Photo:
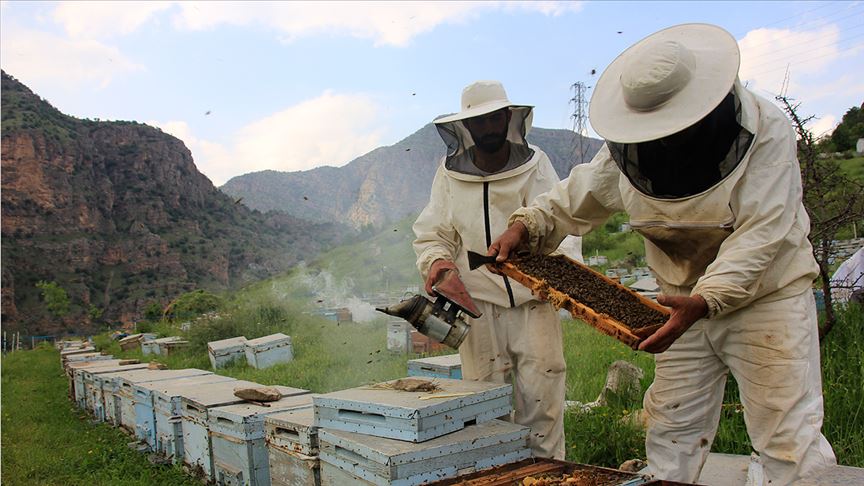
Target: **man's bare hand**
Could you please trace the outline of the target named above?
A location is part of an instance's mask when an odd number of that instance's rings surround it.
[[[496,261],[501,262],[507,260],[511,252],[518,248],[522,244],[528,240],[528,231],[526,226],[520,221],[516,221],[490,245],[486,255],[490,256],[497,255]]]
[[[657,302],[672,309],[671,315],[668,321],[651,336],[642,342],[637,349],[651,353],[661,353],[665,351],[688,329],[697,321],[707,315],[708,309],[706,301],[699,295],[689,296],[671,296],[661,295],[657,297]]]
[[[425,283],[425,290],[429,295],[433,295],[432,287],[442,278],[447,270],[455,270],[458,274],[458,269],[456,265],[453,261],[443,259],[439,259],[434,261],[430,268],[430,270]]]

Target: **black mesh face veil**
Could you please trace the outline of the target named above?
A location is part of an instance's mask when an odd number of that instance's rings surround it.
[[[450,122],[436,125],[439,134],[447,147],[447,159],[444,165],[450,170],[477,175],[485,175],[473,163],[471,156],[471,150],[475,143],[470,133],[461,119]],[[528,161],[533,155],[533,151],[528,146],[526,139],[530,126],[532,115],[532,108],[527,106],[509,106],[511,117],[507,133],[507,139],[511,144],[511,162],[501,170],[510,170]]]
[[[681,131],[661,139],[631,144],[623,144],[610,141],[606,142],[612,156],[620,169],[640,192],[650,196],[665,199],[677,199],[701,193],[711,188],[727,177],[740,163],[750,146],[754,135],[740,126],[741,108],[740,103],[732,92],[722,102],[699,122]]]

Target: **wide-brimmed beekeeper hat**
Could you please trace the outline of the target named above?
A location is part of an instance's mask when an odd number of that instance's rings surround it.
[[[589,110],[590,122],[596,133],[607,140],[620,143],[635,143],[658,139],[678,132],[696,123],[713,110],[729,93],[737,77],[740,61],[740,53],[736,39],[725,30],[714,25],[693,23],[674,26],[657,32],[641,40],[620,54],[603,73],[595,87]]]
[[[455,114],[439,118],[433,121],[436,124],[442,124],[474,117],[490,113],[506,107],[515,107],[529,109],[534,108],[529,105],[520,105],[510,102],[502,84],[497,81],[478,81],[469,85],[463,89],[461,99],[461,111]]]

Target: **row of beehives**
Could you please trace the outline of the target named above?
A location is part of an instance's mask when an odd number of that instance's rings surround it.
[[[261,385],[194,369],[172,370],[148,370],[148,365],[101,356],[90,356],[92,348],[82,346],[61,351],[61,358],[70,380],[70,395],[82,407],[92,412],[97,419],[119,426],[140,440],[141,448],[200,472],[205,479],[221,484],[278,485],[421,484],[530,457],[527,441],[528,428],[493,419],[510,413],[511,386],[440,378],[419,380],[436,385],[436,390],[402,391],[389,382],[314,396],[302,389],[280,386],[281,400],[265,403],[243,401],[234,394],[234,388],[253,388]]]
[[[124,351],[128,351],[140,347],[143,355],[159,355],[166,356],[178,349],[188,346],[189,342],[177,336],[171,336],[157,339],[155,334],[147,333],[138,333],[124,337],[118,341],[120,348]]]
[[[290,362],[293,358],[293,349],[291,337],[281,333],[278,333],[250,340],[242,336],[221,340],[208,342],[208,354],[213,369],[222,368],[233,362],[245,360],[249,366],[259,369],[267,368],[276,364]]]

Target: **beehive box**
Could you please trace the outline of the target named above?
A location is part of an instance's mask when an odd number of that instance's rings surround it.
[[[153,445],[153,450],[176,463],[183,463],[183,442],[181,412],[181,395],[198,386],[214,383],[236,382],[236,378],[212,374],[159,382],[140,384],[152,390],[155,426],[155,441]]]
[[[117,425],[134,435],[136,431],[136,423],[134,393],[134,385],[146,382],[151,382],[212,373],[204,370],[157,370],[143,369],[132,371],[105,374],[103,380],[110,380],[115,383],[113,387],[109,387],[113,394],[115,406],[115,420]]]
[[[83,398],[80,402],[81,407],[91,411],[97,419],[103,421],[105,420],[104,407],[104,401],[102,393],[102,385],[101,381],[97,381],[97,377],[102,374],[138,370],[147,368],[147,364],[134,362],[127,364],[121,364],[119,363],[101,366],[100,365],[82,368],[79,372],[79,376],[81,377]],[[110,363],[114,360],[109,360],[102,363]]]
[[[265,441],[267,449],[270,468],[270,480],[272,486],[302,486],[309,485],[316,486],[320,485],[320,470],[318,438],[318,429],[314,424],[314,410],[310,408],[303,408],[266,415],[264,422],[265,432]]]
[[[118,364],[122,361],[135,361],[133,360],[109,359],[111,360],[104,360],[77,362],[71,363],[64,369],[69,382],[70,398],[77,403],[83,399],[83,376],[78,371],[88,367],[99,366],[104,366]]]
[[[668,309],[578,262],[562,255],[549,256],[531,255],[493,265],[502,273],[528,287],[534,295],[553,304],[557,309],[566,309],[573,317],[581,320],[602,332],[617,339],[635,349],[641,341],[650,336],[668,320],[670,313]]]
[[[191,369],[163,370],[171,373],[162,374],[156,380],[132,382],[131,395],[135,418],[135,437],[143,441],[153,450],[156,436],[154,403],[152,391],[154,387],[161,383],[169,383],[178,379],[213,375],[211,371],[189,368]],[[146,385],[154,385],[152,387]]]
[[[274,334],[246,341],[245,352],[248,365],[258,369],[262,369],[267,368],[276,364],[290,362],[293,358],[293,348],[290,336],[280,333]]]
[[[398,383],[398,379],[372,386],[354,388],[315,396],[314,403],[316,424],[320,427],[414,442],[422,442],[464,428],[466,424],[483,422],[511,413],[512,385],[438,378],[434,379],[410,378],[414,381],[427,381],[438,388],[433,392],[411,392],[389,388]]]
[[[245,352],[246,340],[245,336],[236,337],[217,341],[208,342],[208,355],[213,369],[222,368],[239,359],[244,361],[245,357]]]
[[[446,350],[449,348],[444,344],[432,338],[421,333],[417,330],[412,328],[410,331],[411,345],[412,352],[416,354],[424,354],[435,353]]]
[[[161,353],[160,344],[163,343],[181,341],[182,339],[178,336],[172,336],[168,337],[150,340],[141,342],[141,349],[143,355],[151,355],[149,354],[160,355]]]
[[[129,351],[138,348],[142,342],[148,341],[156,339],[156,335],[149,333],[136,333],[128,336],[118,341],[118,343],[123,351]]]
[[[181,394],[181,409],[180,413],[182,424],[184,462],[196,470],[200,468],[205,477],[213,481],[212,443],[209,431],[209,410],[216,407],[239,403],[245,401],[233,395],[236,388],[252,388],[264,386],[253,382],[239,380],[234,382],[218,383],[198,386],[193,389]],[[289,396],[306,393],[308,391],[289,387],[276,386],[284,396]]]
[[[208,418],[211,438],[214,472],[217,484],[245,484],[253,486],[271,485],[268,455],[265,439],[264,419],[267,415],[281,411],[302,408],[312,409],[312,395],[305,394],[287,397],[264,404],[251,403],[247,402],[210,409]]]
[[[321,471],[321,484],[330,486],[350,484],[412,486],[525,459],[531,456],[527,443],[530,428],[498,420],[492,420],[480,424],[472,425],[458,431],[420,443],[414,443],[322,428],[319,432]]]
[[[160,342],[158,345],[159,347],[159,354],[162,356],[169,356],[175,353],[179,350],[183,348],[188,347],[189,342],[184,340],[175,340],[173,341]]]
[[[421,376],[443,378],[462,379],[461,364],[461,360],[459,354],[447,355],[416,359],[408,361],[408,376]]]
[[[520,461],[432,482],[428,486],[505,486],[529,484],[531,482],[523,482],[526,478],[560,480],[546,484],[572,484],[582,486],[633,486],[647,484],[648,478],[639,474],[601,467],[542,458],[528,458]],[[576,482],[568,483],[559,481],[567,477],[573,477]]]
[[[390,352],[405,354],[412,351],[411,332],[412,326],[406,321],[401,320],[388,322],[387,333],[387,348]]]
[[[72,363],[88,361],[98,361],[114,359],[113,355],[105,355],[101,353],[97,352],[93,352],[89,353],[85,353],[68,356],[65,359],[62,364],[65,370]]]

